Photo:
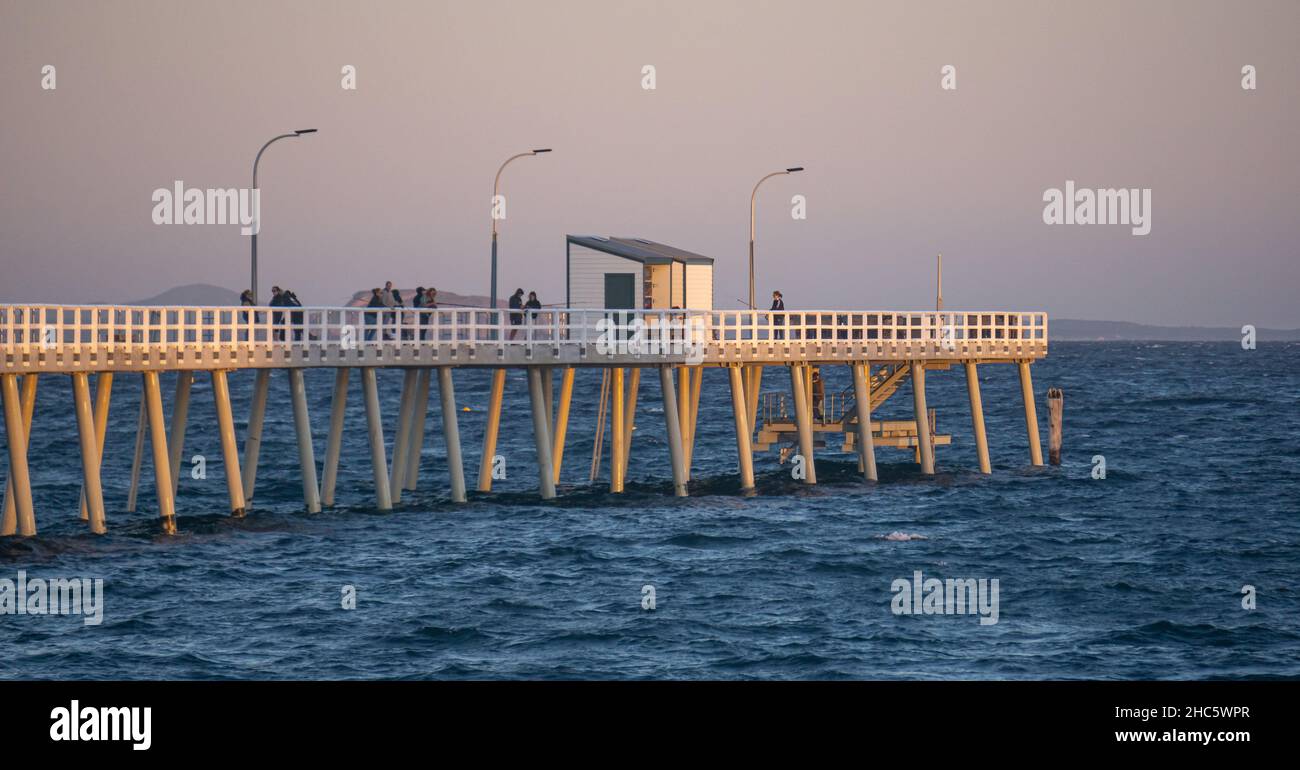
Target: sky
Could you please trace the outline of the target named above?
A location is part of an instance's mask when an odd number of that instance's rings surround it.
[[[566,233],[645,237],[715,258],[715,306],[739,308],[746,293],[750,191],[765,173],[800,164],[806,172],[765,181],[758,198],[757,295],[781,289],[788,308],[923,309],[934,306],[935,254],[944,253],[944,298],[947,309],[1046,311],[1053,316],[1181,325],[1300,327],[1300,149],[1300,2],[831,2],[555,0],[551,2],[52,1],[0,0],[0,302],[126,302],[196,281],[242,290],[249,282],[249,239],[234,225],[155,225],[155,189],[250,187],[253,157],[266,139],[293,129],[318,128],[319,134],[274,144],[261,160],[260,284],[292,287],[306,305],[332,305],[385,280],[461,293],[488,293],[492,178],[506,156],[540,146],[555,152],[516,161],[502,177],[508,217],[500,225],[501,293],[534,288],[548,305],[564,301]],[[1151,189],[1151,231],[1140,237],[1123,225],[1045,225],[1044,193],[1069,181],[1081,188]],[[791,217],[796,194],[806,199],[806,220]],[[643,88],[643,66],[655,67],[655,89]],[[1241,88],[1246,65],[1255,67],[1255,89]],[[356,89],[344,89],[342,69],[356,70]],[[55,89],[42,88],[46,65],[55,67]],[[955,89],[942,88],[946,65],[955,68]]]

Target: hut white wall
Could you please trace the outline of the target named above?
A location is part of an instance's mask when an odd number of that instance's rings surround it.
[[[668,309],[672,307],[671,296],[671,264],[661,264],[659,265],[645,265],[647,275],[653,283],[653,292],[651,298],[651,309]]]
[[[684,307],[685,273],[685,264],[683,263],[674,261],[670,266],[671,272],[671,281],[670,306],[679,308]]]
[[[624,273],[633,275],[636,295],[634,307],[641,308],[643,304],[643,267],[640,262],[613,255],[573,243],[568,243],[569,306],[573,308],[604,308],[605,273]]]
[[[686,282],[686,308],[696,310],[713,310],[713,285],[712,266],[705,264],[686,264],[685,268]]]

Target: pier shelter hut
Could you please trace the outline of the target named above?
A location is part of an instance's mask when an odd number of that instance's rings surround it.
[[[713,310],[713,259],[667,245],[640,238],[568,235],[566,239],[566,306],[570,308],[614,309],[668,309]]]

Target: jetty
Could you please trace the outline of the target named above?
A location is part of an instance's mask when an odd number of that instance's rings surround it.
[[[39,379],[50,376],[70,377],[83,486],[81,516],[95,534],[107,531],[100,474],[115,376],[140,376],[144,382],[134,464],[140,468],[145,435],[149,440],[162,530],[176,533],[175,495],[194,378],[210,377],[231,514],[242,517],[254,495],[271,370],[288,372],[304,504],[309,513],[333,505],[350,380],[358,372],[364,401],[376,508],[389,511],[402,493],[416,488],[432,385],[436,376],[452,501],[467,500],[466,472],[455,390],[455,372],[470,368],[493,369],[484,435],[472,438],[482,448],[476,490],[490,494],[507,369],[526,370],[541,498],[554,498],[564,453],[576,368],[604,369],[599,430],[608,424],[610,444],[609,490],[623,492],[640,376],[659,376],[669,455],[661,459],[675,495],[686,496],[705,366],[727,370],[741,491],[754,489],[754,451],[776,447],[803,463],[802,482],[815,485],[817,451],[855,452],[864,481],[876,481],[876,446],[909,449],[924,474],[934,474],[935,450],[952,439],[936,433],[935,415],[926,405],[926,373],[956,367],[964,368],[979,472],[991,472],[977,366],[1004,363],[1018,367],[1030,463],[1043,464],[1030,366],[1048,353],[1047,313],[1002,311],[761,310],[566,308],[521,312],[487,308],[421,309],[0,305],[0,384],[9,464],[0,534],[30,536],[37,532],[27,448]],[[324,462],[318,466],[303,373],[311,367],[335,370]],[[404,371],[390,457],[380,405],[377,369]],[[227,384],[231,376],[253,377],[251,409],[240,447]],[[908,380],[913,394],[912,420],[876,420],[871,415]],[[842,393],[820,394],[814,382],[819,371],[840,365],[851,370],[852,388]],[[165,422],[160,374],[177,372],[170,425]],[[642,258],[650,270],[657,256]]]

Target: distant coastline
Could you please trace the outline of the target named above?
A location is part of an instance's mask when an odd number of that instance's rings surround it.
[[[1172,342],[1215,341],[1241,341],[1243,334],[1240,327],[1167,326],[1141,324],[1122,321],[1106,321],[1071,319],[1055,319],[1049,317],[1049,340],[1054,341],[1168,341]],[[1257,327],[1255,338],[1259,341],[1300,341],[1300,329],[1277,329]]]

